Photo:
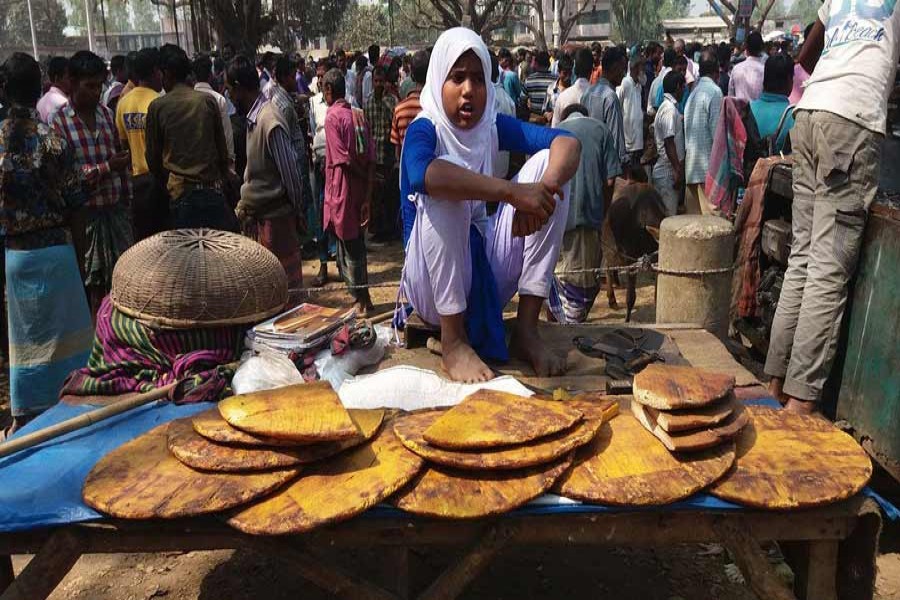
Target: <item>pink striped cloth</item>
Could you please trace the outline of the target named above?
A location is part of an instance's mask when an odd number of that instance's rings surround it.
[[[729,218],[734,214],[736,190],[744,182],[744,154],[748,137],[743,118],[749,110],[749,102],[725,96],[714,136],[705,185],[706,195],[712,205]]]

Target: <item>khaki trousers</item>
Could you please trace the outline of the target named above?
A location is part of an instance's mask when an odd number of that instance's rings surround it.
[[[855,271],[869,208],[876,195],[882,136],[834,114],[822,111],[798,111],[795,125],[790,134],[794,152],[792,224],[793,241],[782,290],[773,324],[765,371],[770,376],[784,378],[784,393],[805,401],[818,401],[832,366],[848,292],[848,283]]]
[[[687,214],[701,214],[718,215],[718,211],[711,205],[706,196],[705,191],[705,187],[703,183],[697,184],[687,184],[685,192],[685,206]]]

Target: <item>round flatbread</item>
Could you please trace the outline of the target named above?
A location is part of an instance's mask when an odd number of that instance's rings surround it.
[[[868,455],[854,439],[824,419],[816,416],[797,414],[783,410],[757,406],[747,406],[752,421],[737,438],[737,456],[734,469],[712,487],[709,492],[720,498],[749,506],[770,509],[788,509],[814,507],[845,499],[856,494],[866,485],[872,474],[872,463]]]
[[[203,412],[193,417],[192,424],[196,432],[212,442],[223,444],[231,444],[245,446],[276,447],[285,447],[294,448],[304,444],[297,441],[254,435],[232,427],[219,413],[218,408]]]
[[[267,498],[234,514],[228,521],[230,525],[246,533],[265,535],[291,534],[305,532],[324,525],[349,519],[382,501],[408,483],[422,468],[424,461],[402,445],[388,423],[372,441],[331,459],[318,463],[304,472],[304,476]]]
[[[671,410],[706,406],[731,393],[735,384],[735,376],[707,371],[688,366],[682,366],[654,363],[646,367],[633,378],[633,393],[636,400],[646,406],[661,410]]]
[[[296,477],[301,470],[294,468],[248,474],[207,473],[189,468],[176,459],[167,449],[167,424],[163,424],[109,453],[98,462],[88,476],[83,487],[83,496],[85,503],[101,512],[114,517],[131,519],[176,518],[213,513],[237,507],[270,493]]]
[[[218,407],[221,416],[233,427],[258,436],[272,437],[306,443],[343,440],[357,436],[356,428],[339,398],[327,381],[320,381],[283,387],[230,397],[219,402]]]
[[[496,471],[482,471],[462,470],[431,465],[393,499],[393,503],[399,508],[408,512],[424,516],[460,519],[470,519],[502,514],[514,510],[546,492],[571,464],[573,456],[569,455],[550,463],[518,470]]]
[[[574,407],[584,412],[585,418],[566,430],[522,445],[481,450],[447,450],[429,444],[423,437],[423,433],[433,422],[444,414],[444,410],[429,410],[408,415],[394,421],[394,431],[407,448],[427,460],[444,466],[473,470],[518,469],[548,463],[591,441],[597,434],[604,421],[604,408],[609,411],[616,401],[606,400],[601,404],[583,402]]]
[[[566,497],[594,503],[633,506],[664,505],[686,498],[710,485],[725,474],[732,465],[735,455],[734,442],[728,442],[717,447],[683,456],[675,457],[627,411],[604,425],[593,441],[576,452],[573,468],[561,477],[553,490]]]
[[[191,419],[185,419],[173,422],[168,429],[168,446],[173,455],[184,464],[197,469],[220,472],[258,471],[310,463],[324,459],[361,444],[374,436],[380,426],[384,414],[384,410],[355,410],[349,412],[359,431],[359,436],[347,440],[297,446],[292,448],[251,446],[247,447],[218,444],[210,441],[196,432]],[[207,412],[217,412],[213,409]]]
[[[742,406],[738,405],[726,421],[710,427],[703,427],[690,431],[668,432],[662,429],[650,411],[654,410],[635,402],[631,402],[632,412],[636,419],[670,451],[675,452],[693,452],[717,446],[727,441],[734,439],[749,422],[749,415]]]
[[[478,390],[445,413],[423,432],[423,437],[430,444],[445,449],[480,449],[521,444],[568,429],[582,418],[582,413],[563,402],[530,398],[489,390]]]
[[[675,411],[662,411],[649,407],[644,407],[650,418],[654,420],[661,429],[669,433],[677,433],[707,427],[714,427],[729,419],[742,405],[732,393],[722,399],[704,407],[683,409]]]

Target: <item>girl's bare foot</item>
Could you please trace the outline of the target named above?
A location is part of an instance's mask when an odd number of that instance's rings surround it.
[[[464,383],[473,383],[484,382],[492,379],[494,375],[492,371],[480,358],[468,344],[461,342],[449,345],[445,342],[441,346],[443,367],[452,380]]]
[[[564,374],[567,369],[566,358],[548,348],[535,329],[524,327],[520,324],[512,338],[511,351],[515,356],[530,363],[538,377],[550,377]]]

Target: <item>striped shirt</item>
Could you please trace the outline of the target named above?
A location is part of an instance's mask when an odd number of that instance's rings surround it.
[[[271,131],[267,146],[278,171],[282,182],[292,205],[298,210],[298,214],[303,214],[304,204],[303,182],[299,168],[299,160],[289,133],[279,126]],[[251,108],[247,116],[247,136],[251,136],[256,125],[260,112],[267,102],[271,102],[262,93]]]
[[[420,98],[421,90],[412,90],[406,98],[397,104],[394,110],[391,128],[390,141],[396,147],[400,148],[406,135],[406,131],[409,125],[418,115],[422,110],[419,98]]]
[[[279,109],[291,129],[287,133],[291,142],[294,154],[298,165],[301,183],[302,202],[299,206],[309,206],[312,202],[311,184],[309,178],[306,138],[298,117],[293,99],[285,89],[273,79],[269,83],[263,92],[263,96],[269,99],[275,107]]]
[[[87,185],[88,196],[86,205],[90,207],[103,207],[114,206],[122,202],[127,204],[130,200],[131,192],[130,181],[126,172],[112,172],[108,162],[116,153],[122,150],[115,123],[115,118],[111,110],[98,103],[95,116],[95,131],[91,131],[77,115],[73,107],[68,105],[56,112],[52,119],[51,126],[65,138],[69,146],[73,151],[76,162],[83,172]]]
[[[543,114],[543,109],[547,96],[548,88],[555,83],[557,78],[548,70],[546,71],[536,71],[528,75],[525,84],[525,95],[527,99],[529,109],[532,115],[539,116]]]
[[[687,184],[705,183],[714,136],[722,103],[723,94],[717,84],[710,77],[703,76],[699,81],[687,101],[684,117],[685,141],[685,180]]]

